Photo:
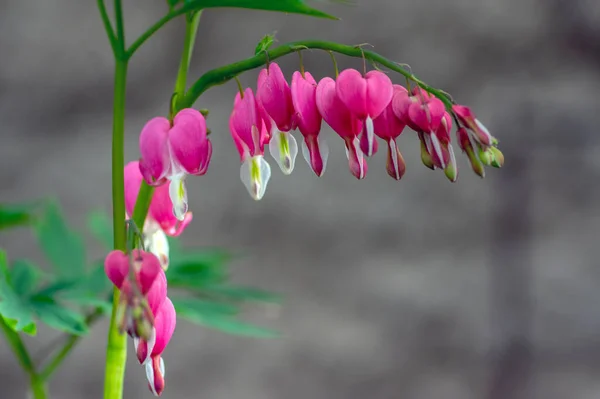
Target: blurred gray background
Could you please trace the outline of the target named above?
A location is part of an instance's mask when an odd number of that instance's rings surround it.
[[[318,180],[300,157],[293,175],[285,178],[276,167],[264,200],[254,203],[239,180],[239,159],[229,136],[227,122],[236,88],[234,82],[208,91],[195,106],[208,108],[215,153],[207,176],[189,179],[191,207],[196,217],[182,239],[188,245],[226,247],[249,254],[235,263],[235,280],[285,294],[285,302],[276,318],[257,308],[251,312],[252,320],[281,330],[285,336],[277,341],[237,338],[181,322],[165,355],[168,382],[164,398],[249,399],[538,399],[600,399],[600,268],[598,262],[600,180],[600,1],[594,0],[361,0],[355,6],[310,3],[343,18],[337,22],[260,12],[219,9],[204,12],[190,74],[192,78],[213,67],[250,56],[262,35],[275,31],[280,42],[316,37],[352,44],[368,42],[391,59],[408,64],[425,81],[450,92],[457,101],[473,106],[481,119],[500,140],[507,164],[482,180],[471,173],[465,158],[459,157],[460,177],[456,184],[448,183],[441,172],[431,172],[421,164],[416,136],[408,131],[399,140],[408,168],[401,183],[388,178],[382,153],[370,160],[368,179],[359,182],[348,173],[342,141],[329,130],[325,132],[332,151],[326,175]],[[73,225],[83,228],[89,209],[110,209],[110,160],[112,56],[93,1],[0,1],[0,200],[10,202],[52,196],[59,197]],[[128,161],[138,157],[137,136],[146,119],[166,113],[182,46],[183,20],[176,20],[149,41],[131,62],[127,100],[126,151]],[[96,324],[90,338],[77,348],[49,385],[53,398],[101,397],[106,321]],[[167,11],[163,0],[124,0],[129,42]],[[25,398],[26,381],[5,344],[0,342],[0,398]],[[0,236],[11,257],[39,256],[30,232],[21,230]],[[150,398],[143,371],[130,356],[125,398]],[[306,68],[319,78],[333,72],[328,54],[315,51],[305,55]],[[57,335],[42,329],[39,339],[27,341],[36,349]],[[288,77],[297,66],[296,55],[280,61]],[[337,57],[343,67],[360,67],[361,61]],[[257,73],[247,73],[242,82],[254,86]]]

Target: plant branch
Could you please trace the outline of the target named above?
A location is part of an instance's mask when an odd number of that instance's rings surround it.
[[[428,85],[423,82],[396,62],[392,61],[373,51],[365,50],[360,46],[353,46],[324,41],[308,40],[287,43],[253,57],[211,70],[203,74],[190,88],[181,103],[181,107],[190,107],[205,91],[214,86],[223,84],[234,78],[241,73],[260,67],[266,64],[268,60],[274,60],[294,52],[306,49],[318,49],[358,58],[364,58],[375,64],[381,65],[404,76],[415,83],[420,87],[439,98],[447,108],[451,108],[452,102],[449,96],[443,92]]]
[[[48,379],[51,375],[71,352],[79,342],[83,336],[73,335],[69,335],[65,343],[62,347],[56,354],[40,372],[39,377],[44,381]],[[89,314],[86,318],[86,325],[91,326],[103,313],[101,309],[96,309],[95,311]]]
[[[9,345],[22,367],[29,377],[32,396],[35,399],[46,399],[47,397],[46,388],[44,382],[40,377],[36,371],[35,365],[32,359],[19,334],[13,330],[10,326],[9,327],[0,315],[0,328],[3,332]]]
[[[175,87],[175,104],[178,104],[181,99],[185,96],[187,81],[187,76],[197,32],[202,11],[191,12],[186,15],[186,26],[184,44],[178,72]]]
[[[114,0],[115,17],[116,23],[116,28],[117,46],[118,53],[115,54],[116,58],[120,58],[126,56],[125,49],[125,36],[124,27],[123,14],[121,0]]]
[[[160,19],[140,36],[134,42],[125,53],[126,58],[130,58],[137,50],[140,47],[155,33],[167,23],[173,19],[181,15],[186,13],[188,9],[184,7],[179,9],[173,10]]]
[[[104,27],[110,43],[113,54],[117,55],[117,39],[114,32],[112,25],[105,6],[104,0],[97,0],[97,4],[101,17]]]

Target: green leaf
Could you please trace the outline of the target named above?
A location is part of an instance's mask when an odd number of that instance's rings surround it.
[[[170,254],[169,268],[167,272],[170,287],[174,287],[187,288],[193,290],[198,289],[209,284],[219,284],[225,281],[228,276],[225,266],[226,262],[231,258],[231,255],[221,250],[208,250],[200,252],[187,252],[180,249],[178,244],[173,240],[169,240]]]
[[[14,227],[30,225],[35,221],[35,212],[38,207],[39,203],[27,204],[0,204],[0,230]]]
[[[35,288],[39,282],[42,273],[40,269],[35,265],[33,263],[26,260],[14,260],[10,275],[10,279],[13,289],[22,296],[29,295]]]
[[[111,224],[109,217],[105,213],[100,211],[96,211],[89,214],[87,220],[87,224],[88,228],[95,238],[99,240],[107,249],[113,249],[113,232]]]
[[[273,34],[269,34],[267,35],[266,35],[260,40],[255,49],[255,55],[257,55],[263,52],[268,50],[272,45],[273,44],[275,39],[275,35]]]
[[[270,338],[280,336],[277,332],[269,329],[253,325],[236,319],[232,317],[233,311],[238,309],[232,306],[220,304],[216,302],[209,302],[197,299],[189,299],[191,298],[179,299],[176,298],[172,300],[178,315],[180,317],[196,324],[211,328],[234,335],[262,338]]]
[[[1,315],[0,316],[4,321],[12,330],[17,331],[21,331],[29,335],[34,336],[37,334],[37,328],[35,323],[33,322],[25,326],[21,329],[17,327],[18,321],[14,319],[12,319],[6,318]]]
[[[47,205],[45,214],[36,226],[36,230],[39,244],[48,259],[56,269],[60,276],[67,276],[74,277],[82,274],[85,267],[85,251],[81,237],[75,232],[69,229],[57,204],[52,202]]]
[[[10,281],[10,276],[7,261],[6,253],[0,250],[0,315],[6,320],[13,330],[20,331],[26,328],[31,329],[31,324],[34,324],[30,311],[13,288]]]
[[[58,303],[53,299],[49,297],[35,296],[32,300],[31,305],[33,310],[41,321],[53,328],[62,331],[77,335],[87,334],[88,330],[84,317],[80,314]]]
[[[328,14],[308,6],[304,0],[191,0],[185,2],[184,9],[189,10],[199,10],[207,8],[222,7],[230,7],[280,12],[301,14],[309,16],[332,19],[338,19]]]

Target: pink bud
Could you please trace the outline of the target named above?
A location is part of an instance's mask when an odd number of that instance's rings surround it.
[[[267,67],[259,72],[256,94],[256,99],[264,108],[267,113],[274,121],[279,130],[285,132],[295,129],[295,113],[290,88],[280,68],[277,63],[270,62]]]
[[[205,174],[208,168],[212,153],[212,145],[207,136],[207,130],[205,118],[200,112],[194,109],[189,108],[179,111],[173,120],[173,126],[169,132],[169,141],[172,156],[175,162],[179,164],[185,173],[192,175],[201,175]]]
[[[304,158],[317,176],[322,176],[325,169],[329,151],[327,145],[319,136],[322,121],[322,117],[317,106],[316,96],[317,88],[317,84],[312,75],[308,72],[304,72],[304,77],[299,71],[293,73],[291,89],[293,104],[297,113],[296,116],[299,130],[305,138],[302,147]]]
[[[324,77],[317,86],[316,97],[317,106],[323,118],[329,125],[345,142],[350,170],[353,175],[359,179],[365,178],[367,170],[367,165],[360,147],[358,135],[362,130],[363,123],[355,116],[350,111],[339,98],[336,92],[336,82],[328,77]]]
[[[417,127],[419,131],[427,133],[433,132],[437,130],[442,120],[445,111],[445,107],[442,101],[435,97],[428,100],[419,100],[411,104],[408,111],[408,116],[413,125]]]
[[[146,295],[157,277],[160,273],[164,273],[156,256],[151,253],[135,249],[130,256],[119,250],[115,250],[110,252],[105,259],[105,272],[110,280],[119,289],[123,284],[124,280],[128,278],[130,267],[132,267],[136,278],[138,287],[142,294]]]
[[[472,110],[468,107],[460,105],[453,105],[452,109],[456,115],[459,121],[463,124],[472,132],[474,137],[480,145],[484,147],[488,147],[492,145],[492,137],[487,129],[475,116]]]

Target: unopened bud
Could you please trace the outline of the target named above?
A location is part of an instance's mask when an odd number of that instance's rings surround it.
[[[492,147],[491,146],[490,151],[492,154],[493,160],[492,158],[491,166],[498,168],[501,168],[504,164],[504,156],[502,152],[497,148],[496,147]]]
[[[478,146],[478,152],[479,158],[482,163],[487,166],[491,166],[493,159],[493,154],[488,150],[490,149],[482,149],[484,148]]]
[[[434,170],[435,169],[434,165],[433,160],[429,152],[425,143],[423,133],[419,132],[420,145],[421,153],[421,159],[424,165],[430,169]]]

